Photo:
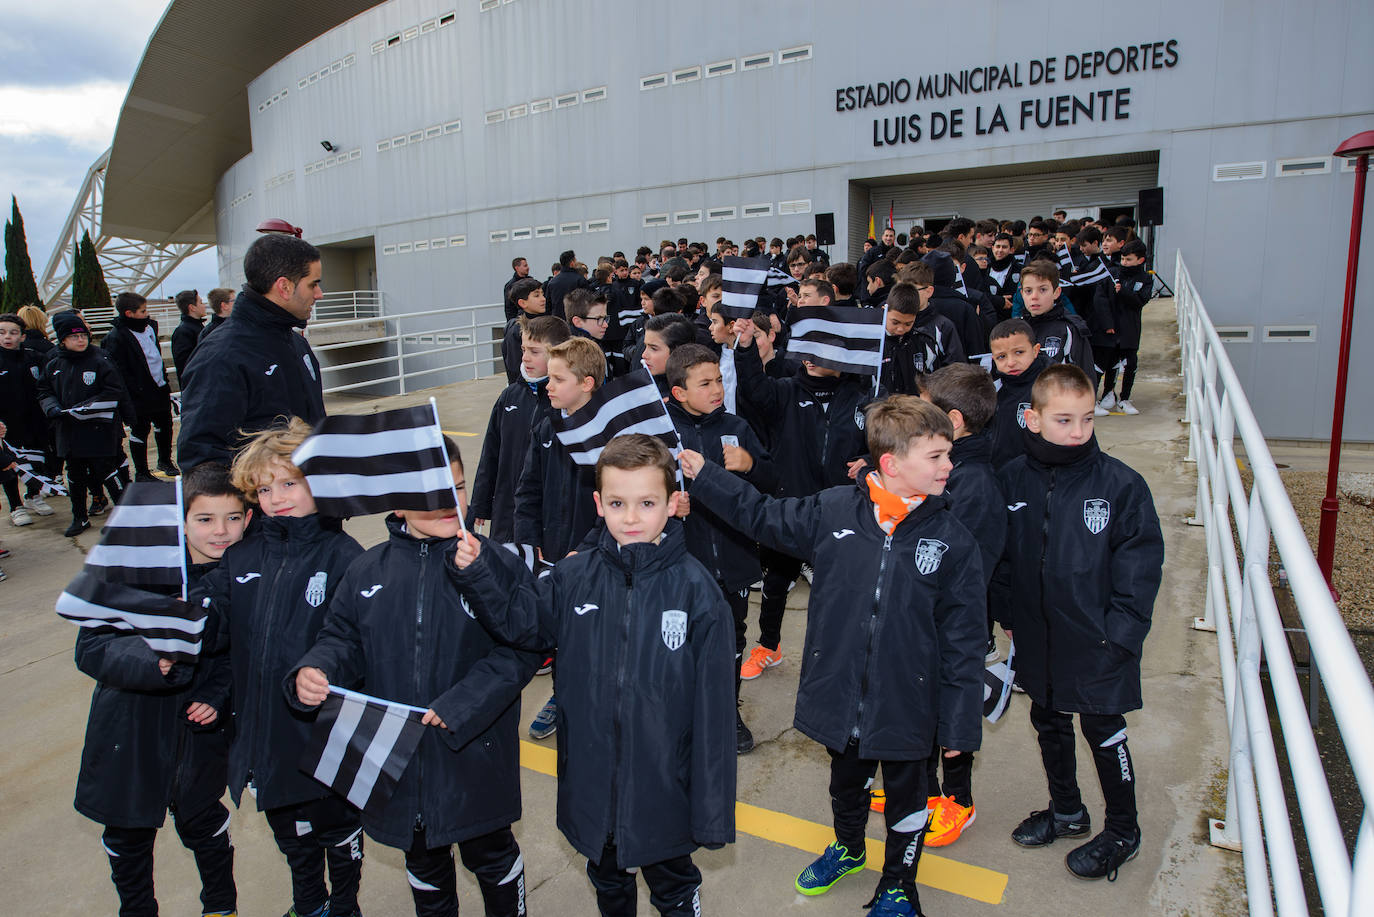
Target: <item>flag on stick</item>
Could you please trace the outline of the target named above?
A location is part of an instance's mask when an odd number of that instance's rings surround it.
[[[3,464],[3,453],[7,450],[13,457],[18,475],[25,480],[35,482],[41,485],[43,489],[41,493],[49,493],[66,496],[68,491],[63,486],[52,479],[35,471],[35,465],[43,465],[47,459],[43,451],[17,446],[0,439],[0,464]]]
[[[759,296],[769,280],[770,262],[767,257],[748,258],[726,255],[723,260],[722,295],[719,308],[722,314],[729,319],[749,318],[757,306]]]
[[[184,551],[182,543],[183,516],[180,497],[180,479],[168,482],[131,483],[126,489],[102,530],[100,542],[87,553],[85,568],[103,580],[137,586],[168,587],[184,587]]]
[[[987,667],[984,674],[984,717],[991,723],[997,722],[1006,711],[1015,679],[1015,647],[1014,642],[1009,646],[1007,658]]]
[[[885,334],[885,310],[861,309],[849,306],[811,306],[796,309],[788,349],[789,355],[802,357],[815,365],[852,373],[877,375],[881,364],[881,351]]]
[[[141,637],[157,655],[175,661],[194,662],[201,653],[201,639],[208,615],[203,607],[191,607],[178,596],[167,596],[102,578],[89,567],[76,576],[58,598],[55,608],[60,616],[94,632],[124,634]]]
[[[320,513],[340,517],[371,514],[397,509],[423,511],[456,506],[455,486],[436,415],[431,404],[368,415],[333,415],[319,422],[314,433],[293,452],[292,461],[306,477]]]
[[[75,419],[82,421],[108,421],[113,420],[115,411],[118,407],[118,401],[95,401],[75,406],[62,411]]]
[[[593,394],[586,405],[567,417],[553,416],[552,420],[556,435],[574,462],[581,465],[594,465],[606,445],[616,436],[631,433],[642,433],[658,437],[676,454],[680,449],[680,442],[657,387],[646,369],[640,369],[605,384]]]
[[[301,758],[300,769],[343,796],[356,807],[374,813],[389,799],[415,751],[426,727],[421,721],[427,709],[388,701],[331,686],[329,695],[322,704],[308,744]]]

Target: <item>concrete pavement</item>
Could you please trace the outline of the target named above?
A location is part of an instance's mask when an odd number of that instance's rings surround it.
[[[1115,883],[1078,881],[1062,867],[1069,843],[1037,851],[1019,849],[1007,836],[1018,821],[1048,799],[1025,697],[1018,695],[1004,720],[987,728],[973,775],[978,821],[957,844],[924,856],[921,897],[927,915],[1200,915],[1240,913],[1245,908],[1239,856],[1206,845],[1206,818],[1223,807],[1226,746],[1214,637],[1188,627],[1202,605],[1205,546],[1202,531],[1183,523],[1193,509],[1195,477],[1182,460],[1186,449],[1171,302],[1149,307],[1135,402],[1142,415],[1099,418],[1101,445],[1143,473],[1153,490],[1167,540],[1165,577],[1144,659],[1145,709],[1128,717],[1145,845]],[[14,555],[2,563],[10,579],[0,586],[0,877],[4,913],[59,915],[113,914],[118,909],[96,825],[73,812],[71,803],[92,683],[72,665],[73,628],[53,613],[53,601],[97,536],[64,539],[65,503],[57,499],[59,514],[20,530],[0,521],[0,535]],[[739,761],[740,835],[735,845],[696,857],[704,872],[703,914],[860,914],[877,873],[847,878],[826,896],[807,900],[794,892],[791,881],[828,837],[827,753],[790,727],[808,590],[803,581],[793,593],[784,627],[782,664],[744,687],[744,714],[760,745]],[[527,744],[522,773],[526,818],[515,827],[525,855],[531,914],[593,915],[596,911],[582,863],[553,827],[554,778],[548,775],[551,741]],[[247,806],[232,818],[241,914],[274,917],[289,906],[289,876],[262,817]],[[485,379],[409,396],[376,400],[332,399],[330,410],[356,413],[437,399],[444,426],[458,436],[470,474],[475,468],[490,406],[502,387],[499,379]],[[369,917],[413,914],[399,852],[369,844],[361,904]],[[157,881],[163,914],[199,914],[198,886],[191,858],[170,829],[159,834]],[[1101,801],[1087,748],[1080,743],[1080,781],[1095,824],[1101,824]],[[350,522],[348,528],[366,547],[385,537],[379,516]],[[523,695],[525,721],[548,698],[551,680],[536,677]],[[460,894],[466,913],[481,908],[474,883],[460,870]],[[882,838],[881,817],[873,817],[868,836]],[[650,913],[645,894],[639,912]]]

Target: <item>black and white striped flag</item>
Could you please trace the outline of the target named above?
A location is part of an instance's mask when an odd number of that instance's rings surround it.
[[[766,257],[747,258],[735,256],[725,256],[723,260],[721,314],[731,320],[750,317],[757,306],[759,296],[768,282],[770,273],[770,260]]]
[[[851,306],[808,306],[795,309],[788,349],[789,356],[799,357],[816,365],[851,373],[877,375],[881,364],[881,350],[885,335],[885,310],[855,308]]]
[[[1095,256],[1085,256],[1085,262],[1081,267],[1076,265],[1067,246],[1058,250],[1057,254],[1061,271],[1061,287],[1086,287],[1105,280],[1112,280],[1112,276],[1101,259]]]
[[[67,495],[67,490],[60,484],[35,470],[35,466],[43,466],[47,458],[42,451],[14,445],[0,438],[0,464],[4,464],[3,452],[8,451],[13,458],[17,472],[22,479],[38,483],[43,487],[42,494]]]
[[[984,677],[984,717],[991,723],[997,722],[1006,711],[1015,679],[1015,647],[1014,642],[1009,646],[1007,658],[985,668]]]
[[[333,415],[320,421],[313,434],[294,451],[292,461],[306,478],[320,513],[341,517],[387,512],[396,509],[423,511],[455,506],[455,485],[435,410],[429,404],[368,415]]]
[[[575,463],[582,465],[595,465],[604,447],[616,436],[632,433],[644,433],[661,439],[676,455],[680,444],[675,428],[667,412],[660,393],[646,369],[642,368],[605,384],[593,394],[586,405],[566,418],[557,414],[552,417],[555,434]]]
[[[103,580],[137,586],[166,587],[184,587],[183,517],[180,495],[180,479],[168,482],[131,483],[125,490],[102,530],[100,542],[86,555],[85,569]]]
[[[191,607],[178,596],[168,596],[103,578],[88,566],[72,580],[56,601],[56,610],[60,616],[94,632],[124,634],[141,637],[158,656],[175,661],[195,662],[201,651],[201,640],[207,617],[204,607]]]
[[[82,421],[109,421],[114,419],[114,413],[118,408],[118,401],[95,401],[75,406],[62,411],[75,419]]]
[[[368,695],[331,686],[329,695],[322,704],[308,744],[301,758],[300,769],[343,796],[357,808],[373,813],[387,802],[410,761],[426,728],[421,721],[427,709],[379,699]]]

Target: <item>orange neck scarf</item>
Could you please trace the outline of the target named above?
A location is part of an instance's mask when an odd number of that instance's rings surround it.
[[[892,535],[900,522],[924,501],[924,495],[908,498],[902,497],[892,493],[882,486],[880,474],[876,470],[869,473],[866,479],[869,490],[869,496],[873,503],[876,521],[887,535]]]

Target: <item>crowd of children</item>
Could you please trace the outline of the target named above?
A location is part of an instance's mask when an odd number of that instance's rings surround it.
[[[555,693],[528,729],[533,738],[558,737],[557,826],[582,857],[602,915],[634,914],[637,872],[660,914],[701,914],[701,876],[691,853],[734,841],[735,758],[755,745],[739,706],[742,685],[784,661],[781,625],[789,592],[805,574],[810,586],[794,726],[828,750],[835,841],[794,879],[797,892],[816,896],[865,866],[868,811],[882,811],[887,834],[871,915],[921,914],[915,879],[922,848],[952,844],[976,819],[971,777],[982,734],[984,664],[997,658],[994,623],[1015,639],[1017,683],[1029,696],[1050,798],[1011,833],[1030,848],[1092,833],[1076,779],[1074,714],[1089,743],[1107,807],[1102,831],[1068,853],[1066,867],[1080,878],[1113,878],[1141,845],[1125,714],[1141,707],[1140,660],[1164,560],[1160,526],[1144,479],[1096,446],[1095,417],[1131,413],[1143,308],[1154,292],[1142,245],[1127,228],[1035,218],[1028,223],[963,220],[869,240],[859,264],[831,263],[812,238],[678,243],[602,259],[594,273],[565,252],[556,283],[534,280],[522,258],[506,288],[505,390],[494,404],[468,502],[457,444],[447,442],[460,508],[390,514],[387,540],[367,552],[320,512],[291,455],[311,431],[299,418],[251,437],[229,466],[205,463],[183,477],[191,598],[211,610],[202,658],[195,665],[160,659],[135,636],[80,636],[76,664],[97,681],[78,784],[77,810],[101,824],[123,915],[154,914],[152,847],[167,810],[197,863],[205,915],[236,912],[225,789],[238,805],[246,789],[264,815],[291,873],[291,917],[356,915],[364,836],[402,851],[417,916],[458,914],[454,847],[477,880],[488,916],[527,913],[524,861],[510,826],[519,819],[519,693],[537,672],[553,670]],[[156,329],[141,298],[129,296],[102,349],[75,311],[52,316],[56,347],[45,353],[44,316],[0,316],[0,465],[15,526],[52,512],[43,489],[65,471],[76,535],[122,490],[125,426],[136,476],[150,477],[146,438],[155,438],[158,471],[177,475]],[[424,737],[385,806],[362,813],[301,770],[297,758],[331,685],[426,709]],[[594,467],[577,463],[556,435],[556,420],[581,410],[606,381],[644,368],[655,381],[682,448],[677,460],[658,439],[634,433],[611,440]],[[844,374],[786,352],[795,310],[815,305],[886,310],[879,379]],[[721,306],[723,256],[767,254],[794,282],[766,289],[751,317],[731,319]],[[756,644],[748,642],[751,588],[760,591]],[[17,451],[43,456],[21,477]],[[537,577],[520,546],[552,568]],[[187,324],[205,308],[189,296]]]

